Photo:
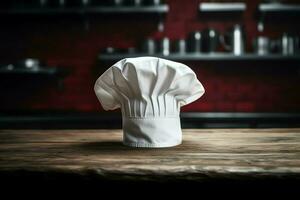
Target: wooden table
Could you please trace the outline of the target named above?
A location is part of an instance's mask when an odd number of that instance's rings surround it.
[[[0,130],[0,174],[15,174],[23,172],[29,173],[70,174],[82,177],[95,177],[108,180],[148,180],[160,181],[171,180],[187,180],[202,181],[214,179],[259,179],[263,178],[282,179],[288,178],[300,179],[300,129],[185,129],[183,133],[183,144],[174,148],[152,149],[146,149],[126,147],[122,145],[122,130]]]

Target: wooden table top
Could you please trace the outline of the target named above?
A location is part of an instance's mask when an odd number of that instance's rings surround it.
[[[300,128],[292,129],[183,129],[183,144],[179,146],[170,148],[156,149],[130,148],[122,145],[122,130],[0,130],[0,172],[10,172],[19,171],[72,173],[84,176],[88,174],[109,179],[159,179],[163,177],[178,179],[190,179],[201,180],[209,178],[250,178],[273,177],[278,178],[287,177],[300,178]]]

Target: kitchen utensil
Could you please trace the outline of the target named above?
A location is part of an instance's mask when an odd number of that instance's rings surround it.
[[[142,45],[141,49],[142,53],[151,54],[155,54],[156,50],[156,43],[154,39],[150,38],[149,38],[145,40]]]
[[[204,52],[208,52],[207,53],[216,51],[216,50],[220,43],[220,36],[218,32],[215,29],[209,28],[202,31],[202,46],[201,50]]]
[[[299,37],[293,36],[286,33],[284,33],[281,38],[280,43],[281,53],[284,55],[291,55],[295,54],[299,52]]]
[[[253,40],[253,48],[255,53],[259,55],[265,55],[270,53],[271,46],[269,45],[271,45],[270,40],[268,37],[263,36],[259,36]]]
[[[42,65],[44,66],[46,65],[39,60],[34,58],[27,58],[25,59],[20,61],[13,65],[16,68],[20,68],[30,70],[38,70]]]
[[[193,53],[198,52],[196,53],[200,53],[202,48],[201,49],[202,33],[199,31],[196,31],[189,33],[187,40],[187,52]]]
[[[108,54],[112,54],[116,53],[116,52],[115,48],[111,47],[107,47],[101,51],[103,52],[101,53]]]
[[[166,56],[170,54],[170,42],[169,38],[165,37],[158,41],[159,43],[159,53],[164,54],[162,55]]]
[[[173,47],[173,51],[174,53],[185,54],[186,52],[186,40],[184,39],[179,39],[175,41]]]
[[[220,36],[220,40],[222,44],[225,49],[231,52],[235,55],[240,55],[245,53],[245,33],[244,29],[241,25],[237,24],[236,25],[224,34]]]
[[[21,60],[13,64],[10,64],[3,67],[2,68],[9,70],[20,70],[33,71],[37,71],[45,66],[47,66],[43,62],[37,59],[33,58],[27,58],[22,60]]]

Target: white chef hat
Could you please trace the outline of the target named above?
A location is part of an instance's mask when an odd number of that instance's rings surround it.
[[[198,80],[194,72],[186,65],[164,59],[153,57],[139,57],[135,58],[127,58],[120,61],[115,64],[103,73],[98,79],[95,84],[94,90],[102,106],[106,110],[112,110],[121,107],[123,124],[123,144],[134,147],[170,147],[180,144],[182,140],[182,136],[179,113],[181,106],[191,103],[201,97],[204,93],[204,89],[202,85]]]

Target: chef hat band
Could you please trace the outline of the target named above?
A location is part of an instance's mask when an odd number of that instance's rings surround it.
[[[179,116],[177,117],[169,117],[147,118],[133,118],[123,117],[123,130],[124,134],[123,139],[123,144],[134,147],[168,147],[177,145],[181,143],[182,139],[182,135]]]

